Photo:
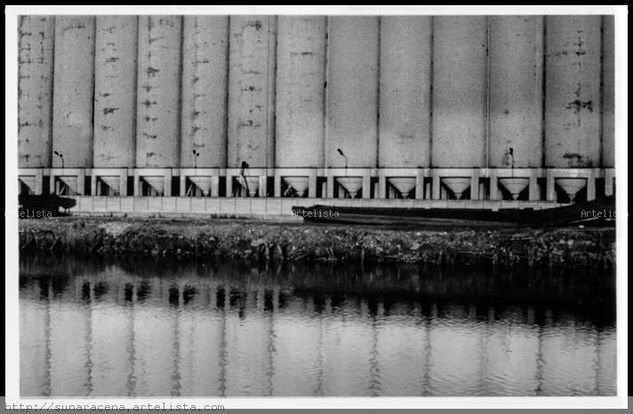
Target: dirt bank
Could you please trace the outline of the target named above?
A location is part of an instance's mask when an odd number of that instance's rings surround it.
[[[227,258],[243,258],[256,260],[295,261],[379,262],[386,261],[409,263],[427,262],[442,265],[487,264],[494,266],[510,266],[520,264],[532,266],[579,266],[612,269],[615,265],[615,230],[586,228],[465,230],[455,231],[409,229],[401,230],[372,227],[320,226],[300,223],[275,223],[245,220],[114,219],[98,218],[60,218],[43,220],[26,219],[19,222],[19,243],[21,253],[84,254],[120,257],[149,256],[182,259],[194,257],[214,259]]]

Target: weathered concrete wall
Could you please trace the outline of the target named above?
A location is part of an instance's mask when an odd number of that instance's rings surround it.
[[[57,151],[63,155],[65,167],[91,167],[93,155],[93,104],[94,82],[94,52],[95,18],[88,16],[58,16],[55,20],[55,32],[53,118],[53,150]],[[62,167],[62,162],[59,157],[54,156],[52,162],[53,167]]]
[[[51,126],[53,75],[53,61],[55,18],[48,16],[19,16],[18,86],[18,140],[19,168],[50,167],[51,147]]]
[[[485,164],[485,143],[486,81],[487,16],[456,16],[447,17],[434,17],[433,78],[432,167],[478,167]]]
[[[428,167],[430,162],[431,118],[431,102],[432,17],[414,16],[416,17],[382,17],[380,36],[380,82],[379,167]]]
[[[600,123],[601,119],[600,84],[601,16],[546,16],[546,98],[545,121],[546,125],[545,148],[545,167],[575,167],[598,166],[600,161]]]
[[[18,107],[19,164],[21,168],[62,166],[61,158],[52,155],[54,150],[63,154],[66,167],[193,167],[196,149],[198,167],[238,167],[245,160],[253,167],[343,167],[346,160],[336,151],[339,147],[347,155],[350,167],[501,167],[508,148],[513,147],[515,167],[613,167],[615,154],[614,102],[614,16],[280,16],[58,16],[28,16],[20,17]]]
[[[184,16],[183,60],[181,158],[180,162],[182,167],[193,167],[196,163],[193,152],[195,150],[200,154],[197,158],[197,167],[226,167],[226,132],[228,73],[228,16]]]
[[[327,112],[326,163],[328,167],[343,167],[346,162],[337,151],[338,147],[348,156],[348,167],[375,167],[377,160],[378,67],[379,51],[379,17],[349,17],[337,16],[329,18],[327,90]]]
[[[275,84],[276,16],[231,16],[230,23],[229,107],[228,124],[228,167],[239,167],[242,161],[248,162],[251,167],[272,167],[274,156],[274,104]]]
[[[513,148],[514,167],[538,167],[542,166],[543,122],[543,16],[494,16],[490,20],[489,94],[489,161],[491,167],[504,167],[504,158],[509,148]]]
[[[614,34],[614,20],[613,16],[603,16],[602,47],[602,53],[603,89],[602,94],[603,98],[602,117],[602,167],[615,167],[615,93],[614,89],[615,77],[615,64],[614,45],[615,41]]]
[[[137,115],[136,167],[177,167],[180,159],[179,145],[181,112],[180,105],[182,16],[163,16],[139,16]]]
[[[324,109],[326,34],[327,17],[300,16],[302,17],[280,16],[278,22],[276,126],[275,146],[277,167],[322,167],[324,151]]]
[[[96,20],[95,91],[94,110],[94,166],[102,168],[134,167],[135,157],[136,109],[137,52],[138,16],[98,16]]]

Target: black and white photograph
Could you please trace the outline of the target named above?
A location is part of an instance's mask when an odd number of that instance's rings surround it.
[[[7,399],[29,408],[192,408],[219,412],[235,408],[485,408],[621,408],[626,406],[627,310],[627,8],[623,6],[526,7],[284,6],[7,6],[6,190],[7,378]]]

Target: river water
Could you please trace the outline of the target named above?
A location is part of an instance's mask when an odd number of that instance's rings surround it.
[[[616,395],[615,276],[580,272],[536,274],[519,271],[494,275],[485,271],[440,271],[432,268],[387,266],[370,268],[320,265],[251,266],[241,263],[110,262],[78,259],[20,258],[20,387],[22,396],[397,396]]]

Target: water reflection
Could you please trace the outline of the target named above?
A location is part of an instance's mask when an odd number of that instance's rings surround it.
[[[254,268],[241,264],[99,263],[76,260],[22,259],[20,281],[21,343],[21,394],[27,396],[199,396],[282,395],[305,396],[534,395],[615,395],[616,357],[614,282],[613,275],[567,274],[528,275],[520,273],[492,276],[483,272],[445,273],[417,267],[389,267],[369,269],[320,266],[287,266],[274,269]]]

